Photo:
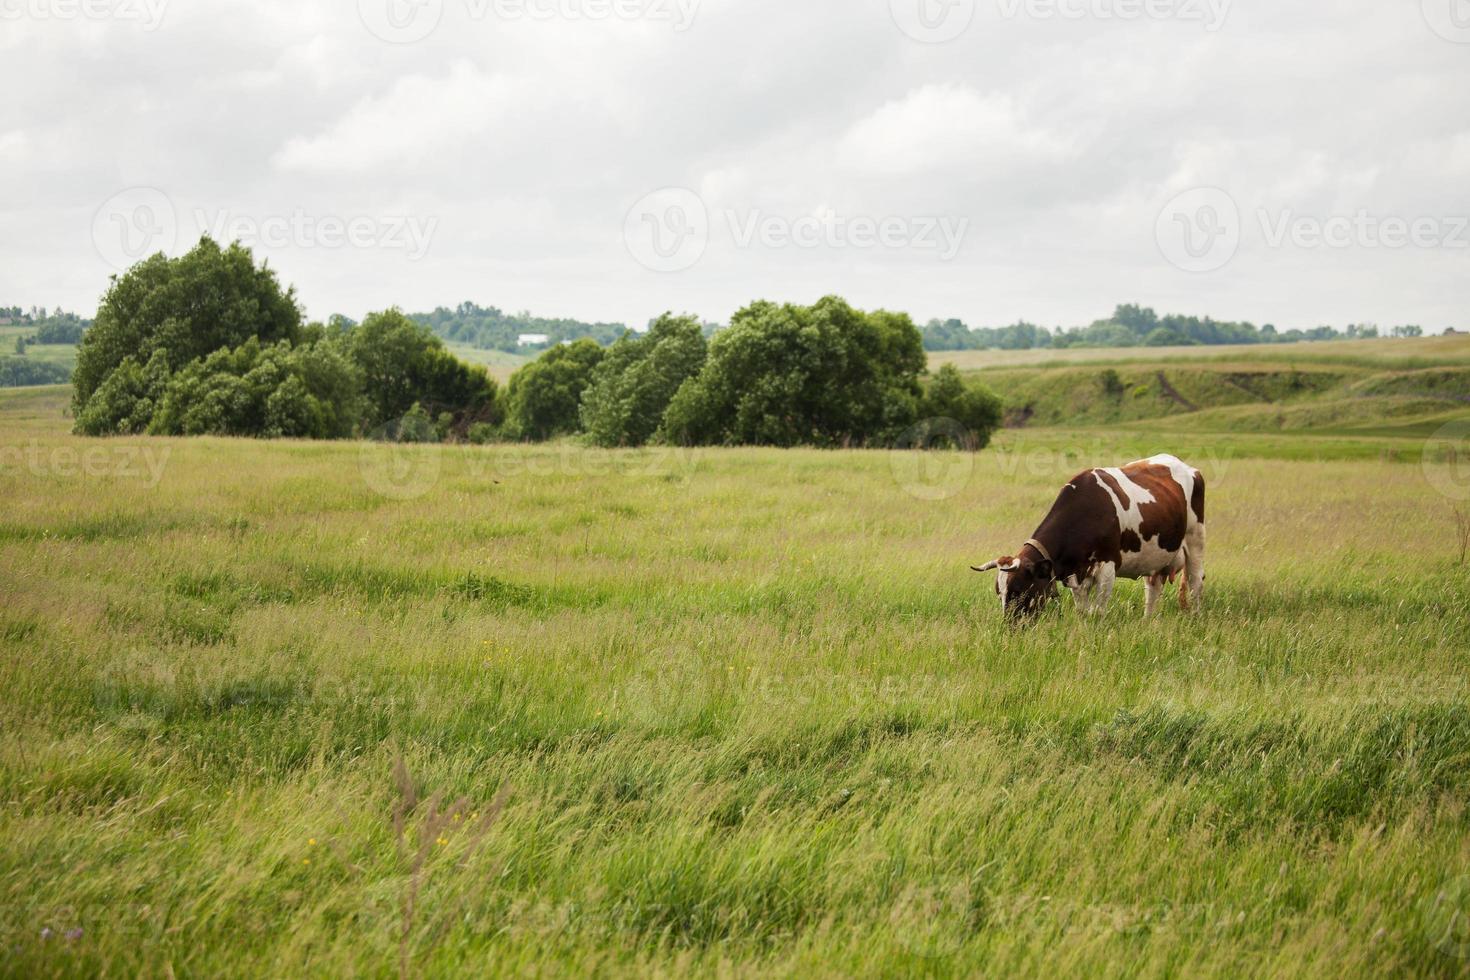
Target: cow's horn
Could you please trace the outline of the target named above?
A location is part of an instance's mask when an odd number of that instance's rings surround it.
[[[981,567],[976,567],[972,566],[973,571],[982,573],[996,569],[1000,567],[1000,562],[998,561],[993,561]]]

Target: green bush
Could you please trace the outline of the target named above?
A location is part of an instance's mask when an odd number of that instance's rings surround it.
[[[78,414],[74,426],[76,433],[90,435],[135,434],[147,431],[170,377],[165,351],[154,350],[146,366],[142,366],[131,356],[125,358],[105,379]]]
[[[582,396],[581,421],[592,442],[602,446],[639,446],[649,441],[658,430],[668,404],[685,381],[695,376],[704,364],[708,347],[698,318],[665,314],[653,323],[646,335],[625,335],[607,353],[593,372],[592,382]]]
[[[935,438],[943,435],[948,442],[952,435],[935,424],[942,420],[951,420],[958,423],[963,432],[952,437],[963,444],[956,447],[977,450],[987,446],[995,429],[999,427],[1002,417],[1002,402],[998,395],[978,383],[967,383],[953,364],[946,364],[940,368],[925,390],[919,409],[926,430],[915,444],[932,445]]]
[[[572,343],[553,347],[536,360],[524,366],[511,377],[507,391],[506,434],[513,439],[538,441],[581,431],[580,407],[583,394],[593,381],[594,371],[604,358],[605,351],[592,339],[583,339]]]
[[[921,390],[917,379],[926,366],[921,336],[907,315],[855,310],[839,297],[828,297],[809,307],[758,302],[736,313],[729,328],[714,336],[705,367],[678,390],[665,415],[662,434],[667,440],[683,444],[860,445],[889,441],[916,421]]]
[[[284,342],[263,348],[255,337],[234,349],[222,349],[189,364],[169,378],[149,428],[151,433],[173,435],[227,435],[330,439],[350,436],[361,412],[361,373],[355,364],[341,351],[339,342],[327,341],[295,348]]]

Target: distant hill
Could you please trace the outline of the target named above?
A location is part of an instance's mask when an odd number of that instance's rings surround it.
[[[429,313],[409,314],[412,319],[428,327],[436,334],[450,343],[486,350],[523,353],[577,339],[590,338],[605,346],[614,342],[629,329],[622,323],[589,323],[567,318],[542,318],[526,313],[508,314],[495,307],[482,307],[466,301],[453,309],[440,307]],[[520,338],[526,335],[545,338],[544,342],[520,344]]]
[[[1470,337],[1457,336],[1410,339],[1349,340],[1321,343],[1156,348],[940,353],[930,357],[930,368],[949,363],[1001,395],[1008,427],[1140,426],[1153,433],[1180,427],[1192,432],[1362,434],[1428,437],[1449,421],[1470,419]]]

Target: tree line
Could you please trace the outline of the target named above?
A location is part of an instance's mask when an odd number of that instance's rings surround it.
[[[587,338],[607,347],[628,331],[621,323],[587,323],[573,319],[536,317],[527,312],[507,314],[495,307],[482,307],[466,301],[453,309],[440,307],[429,313],[410,314],[410,318],[427,327],[444,340],[476,348],[514,353],[525,350],[527,346],[520,343],[522,335],[543,335],[548,338],[546,346]]]
[[[223,248],[207,237],[177,260],[156,254],[113,280],[80,344],[73,380],[74,429],[82,434],[218,435],[331,439],[367,436],[401,440],[536,441],[575,435],[599,446],[618,447],[660,442],[688,445],[879,446],[960,442],[973,449],[985,445],[1001,417],[1000,399],[947,366],[928,379],[922,335],[906,314],[858,310],[834,296],[808,306],[755,301],[711,337],[698,317],[665,314],[642,335],[623,330],[606,348],[589,337],[556,345],[516,372],[503,390],[483,369],[455,358],[431,328],[394,309],[368,314],[360,324],[339,315],[325,324],[305,322],[294,292],[238,243]]]
[[[1416,325],[1397,326],[1382,334],[1375,324],[1353,324],[1342,333],[1330,326],[1280,331],[1272,324],[1261,325],[1174,314],[1159,316],[1154,309],[1133,304],[1117,305],[1111,317],[1084,326],[1052,331],[1025,321],[999,328],[970,328],[961,319],[931,320],[922,329],[924,348],[930,351],[1096,347],[1172,346],[1284,343],[1349,339],[1372,339],[1380,336],[1421,337],[1424,329]]]

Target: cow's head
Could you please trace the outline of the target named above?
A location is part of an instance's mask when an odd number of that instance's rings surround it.
[[[1048,601],[1058,595],[1054,564],[1050,559],[1028,554],[1030,549],[1024,549],[1021,557],[1004,556],[983,566],[973,568],[978,572],[997,571],[996,588],[1005,615],[1013,621],[1031,620],[1044,609]]]

